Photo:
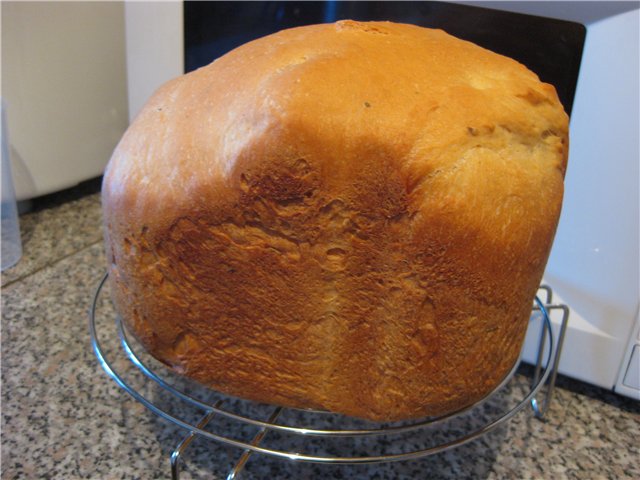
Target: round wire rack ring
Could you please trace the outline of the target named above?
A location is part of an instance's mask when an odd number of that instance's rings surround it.
[[[204,425],[216,414],[245,424],[260,428],[262,436],[270,430],[303,437],[335,438],[340,437],[366,437],[414,432],[450,421],[481,405],[502,389],[511,379],[520,364],[518,359],[509,373],[489,395],[477,403],[454,413],[398,426],[381,426],[376,428],[354,429],[319,429],[312,426],[293,426],[276,423],[282,409],[278,407],[267,421],[239,414],[222,408],[220,401],[211,404],[203,402],[171,385],[154,372],[134,351],[119,317],[115,316],[115,323],[120,343],[127,358],[148,380],[181,401],[204,411],[206,421],[192,423],[179,418],[147,398],[125,381],[108,359],[97,335],[96,316],[98,301],[108,276],[106,274],[99,283],[90,308],[89,325],[92,346],[101,366],[110,377],[133,398],[160,417],[190,432],[208,439],[248,451],[295,461],[338,464],[364,464],[418,459],[460,446],[496,429],[514,416],[529,404],[536,408],[535,397],[547,380],[552,369],[552,360],[556,352],[549,314],[543,303],[537,296],[535,309],[540,311],[542,319],[542,330],[538,370],[544,357],[544,373],[535,377],[528,393],[512,408],[471,432],[433,446],[401,453],[379,455],[343,456],[329,456],[313,455],[263,447],[254,442],[250,443],[231,438],[223,433],[216,433],[204,429]],[[328,412],[316,412],[323,415],[333,415]]]

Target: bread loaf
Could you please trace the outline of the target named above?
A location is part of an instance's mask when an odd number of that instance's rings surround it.
[[[560,212],[567,155],[568,119],[554,90],[521,64],[440,31],[395,23],[342,21],[286,30],[243,45],[209,65],[167,83],[154,94],[117,146],[104,176],[103,202],[108,268],[115,306],[130,330],[150,353],[173,369],[224,393],[283,406],[322,409],[372,420],[397,420],[453,412],[482,398],[502,380],[518,358],[534,298],[550,250]]]

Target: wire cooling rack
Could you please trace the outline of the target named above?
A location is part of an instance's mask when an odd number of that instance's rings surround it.
[[[495,430],[529,405],[535,417],[544,418],[552,398],[569,312],[567,306],[553,304],[552,289],[542,285],[532,307],[531,328],[540,328],[534,375],[530,384],[514,386],[512,381],[521,361],[517,362],[498,387],[480,402],[452,414],[408,422],[380,423],[368,422],[326,412],[263,405],[223,395],[202,386],[196,385],[170,371],[150,357],[138,343],[127,334],[120,318],[111,310],[100,319],[99,305],[109,304],[103,289],[107,278],[106,274],[100,282],[92,302],[89,324],[92,346],[101,366],[114,381],[136,400],[163,419],[185,430],[185,435],[170,455],[172,480],[179,480],[183,455],[196,436],[241,449],[241,455],[227,476],[227,480],[237,479],[252,455],[261,454],[291,461],[333,464],[365,464],[418,459],[460,446]],[[559,310],[561,315],[558,337],[555,341],[549,312]],[[358,443],[353,455],[343,454],[345,438]],[[542,402],[536,399],[545,383],[546,387]],[[114,345],[104,348],[109,341]]]

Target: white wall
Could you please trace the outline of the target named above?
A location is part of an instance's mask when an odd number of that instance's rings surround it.
[[[167,81],[184,74],[183,5],[181,1],[144,2],[128,1],[125,5],[127,62],[129,98],[129,119],[133,120],[142,107],[157,88]]]
[[[6,105],[13,173],[18,199],[27,199],[69,187],[81,181],[100,175],[114,148],[128,124],[127,87],[125,47],[124,4],[119,2],[6,2],[2,1],[2,95]]]

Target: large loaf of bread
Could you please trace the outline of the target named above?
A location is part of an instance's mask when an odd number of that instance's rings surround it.
[[[503,379],[519,356],[534,296],[546,264],[560,212],[568,147],[568,119],[552,86],[545,84],[521,64],[440,31],[395,23],[344,21],[287,30],[243,45],[207,66],[169,82],[155,93],[118,144],[104,176],[103,202],[108,268],[115,306],[128,327],[150,353],[176,371],[227,394],[285,406],[321,409],[374,420],[396,420],[451,412],[481,399]]]

